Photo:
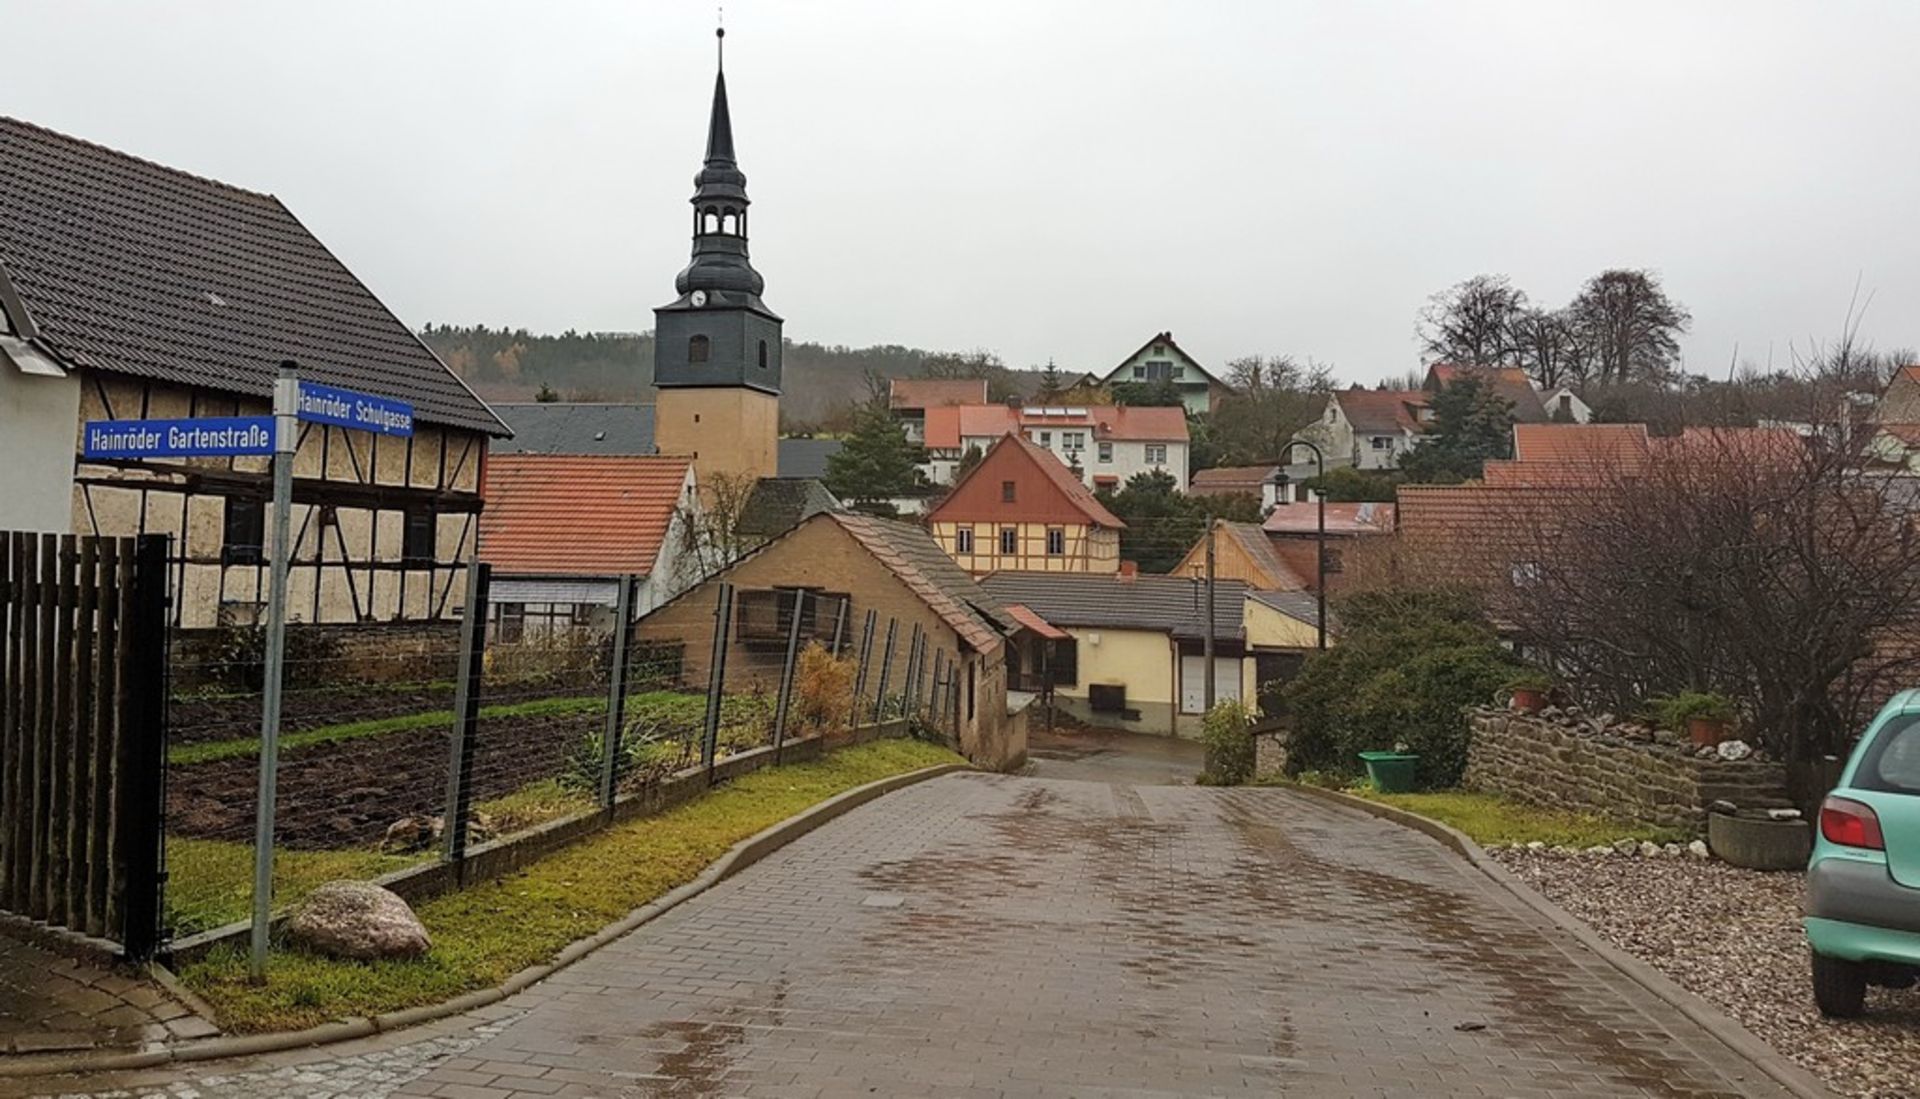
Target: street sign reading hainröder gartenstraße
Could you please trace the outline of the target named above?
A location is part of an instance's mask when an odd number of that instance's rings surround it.
[[[84,428],[84,457],[88,459],[117,459],[134,460],[164,457],[267,455],[273,453],[274,421],[272,416],[208,417],[177,419],[88,421]]]
[[[413,432],[413,409],[410,403],[351,390],[302,381],[299,386],[298,419],[307,421],[397,436],[411,436]]]

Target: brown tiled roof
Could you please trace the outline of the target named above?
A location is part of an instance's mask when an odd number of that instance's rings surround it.
[[[1395,529],[1396,505],[1388,503],[1330,503],[1325,504],[1327,531],[1332,534],[1351,535],[1371,535],[1391,533]],[[1270,511],[1262,527],[1268,534],[1317,534],[1319,503],[1296,503],[1278,505]]]
[[[1236,543],[1248,557],[1268,578],[1268,583],[1260,586],[1263,590],[1290,591],[1304,590],[1309,586],[1275,551],[1271,540],[1259,524],[1221,520],[1216,524],[1219,532]]]
[[[1035,612],[1023,604],[1017,603],[1010,603],[1005,605],[1007,612],[1025,629],[1043,638],[1054,640],[1068,639],[1071,635],[1048,622]]]
[[[985,404],[988,399],[988,382],[984,379],[896,378],[889,382],[889,404],[892,409],[916,409],[927,410],[947,406],[974,404]]]
[[[312,380],[409,401],[422,421],[505,435],[505,425],[274,197],[181,172],[17,120],[0,116],[0,280],[10,280],[43,342],[68,365],[268,399],[281,361],[292,358]]]
[[[535,455],[491,455],[487,465],[484,508],[479,519],[479,558],[503,572],[562,575],[652,574],[687,482],[689,459],[674,457]]]
[[[1650,448],[1645,424],[1517,424],[1513,427],[1514,460],[1523,463],[1583,463],[1643,466]]]
[[[1265,484],[1270,480],[1279,466],[1270,463],[1265,465],[1226,467],[1218,467],[1195,472],[1190,478],[1189,491],[1194,494],[1204,495],[1238,493],[1261,493]]]
[[[1425,406],[1430,396],[1425,390],[1379,390],[1349,389],[1334,393],[1332,397],[1358,434],[1384,434],[1404,431],[1418,434],[1423,429],[1417,418],[1417,410]]]
[[[836,522],[907,586],[977,652],[992,652],[1003,636],[1015,632],[1021,624],[947,555],[923,527],[858,513],[834,512],[814,520]]]

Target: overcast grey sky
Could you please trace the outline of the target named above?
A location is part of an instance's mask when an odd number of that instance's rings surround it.
[[[995,349],[1012,365],[1111,366],[1161,328],[1208,364],[1255,351],[1315,356],[1361,382],[1416,366],[1413,320],[1427,294],[1478,271],[1506,272],[1537,300],[1556,305],[1604,266],[1652,267],[1694,314],[1688,368],[1720,372],[1735,350],[1757,362],[1839,329],[1856,280],[1875,295],[1861,331],[1882,346],[1920,344],[1920,125],[1920,3],[1507,3],[731,2],[727,3],[729,86],[738,147],[754,204],[752,253],[793,339]],[[481,322],[547,331],[646,329],[688,252],[690,178],[699,166],[713,68],[712,3],[240,2],[107,3],[0,0],[0,111],[205,175],[277,194],[408,322]]]

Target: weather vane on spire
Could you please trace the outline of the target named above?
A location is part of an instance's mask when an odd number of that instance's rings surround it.
[[[716,24],[717,58],[719,67],[724,70],[724,5],[716,5]]]

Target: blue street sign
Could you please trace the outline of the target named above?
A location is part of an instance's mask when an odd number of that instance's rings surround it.
[[[410,403],[345,389],[303,381],[299,385],[298,416],[300,420],[404,437],[413,435],[413,409]]]
[[[167,457],[266,455],[273,453],[274,419],[270,416],[212,417],[177,419],[87,421],[84,431],[84,456],[88,459],[141,459]]]

